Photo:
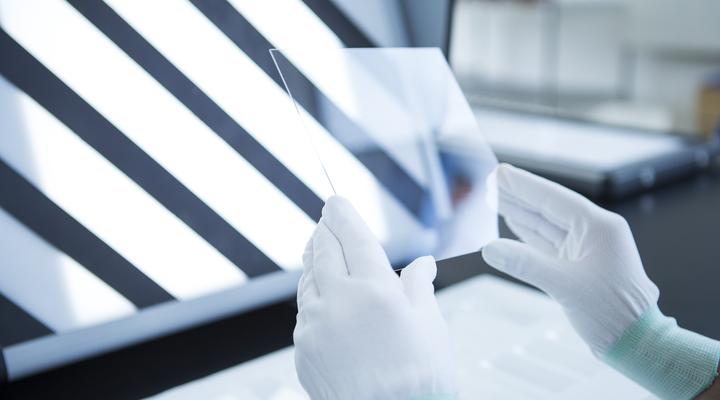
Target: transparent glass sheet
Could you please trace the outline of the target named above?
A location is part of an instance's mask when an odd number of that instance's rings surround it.
[[[497,235],[496,189],[489,175],[498,163],[479,129],[470,108],[441,52],[433,48],[338,49],[316,50],[272,50],[271,53],[298,115],[298,129],[286,135],[304,135],[319,160],[318,168],[322,168],[335,193],[349,199],[382,243],[392,263],[398,267],[418,256],[430,254],[441,259],[476,251]]]

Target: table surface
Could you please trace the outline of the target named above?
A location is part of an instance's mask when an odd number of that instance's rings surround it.
[[[292,331],[294,327],[296,309],[293,301],[287,301],[94,358],[12,383],[0,389],[1,399],[54,398],[137,398],[154,394],[189,381],[194,380],[292,344]],[[647,273],[661,290],[660,307],[668,315],[675,316],[681,326],[715,338],[720,338],[720,320],[713,317],[710,311],[720,309],[720,297],[717,290],[720,276],[720,172],[714,172],[658,189],[653,192],[602,205],[625,216],[633,230]],[[486,273],[502,275],[488,267],[477,253],[439,262],[436,284],[440,289],[478,274]],[[501,235],[509,235],[502,226]]]

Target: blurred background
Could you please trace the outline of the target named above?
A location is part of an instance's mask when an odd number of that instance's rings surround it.
[[[720,25],[716,22],[720,11],[720,3],[712,0],[691,0],[680,3],[670,0],[586,0],[504,1],[458,0],[455,6],[450,49],[450,61],[463,87],[471,99],[477,102],[495,102],[503,104],[530,105],[596,121],[708,137],[717,129],[720,95]]]

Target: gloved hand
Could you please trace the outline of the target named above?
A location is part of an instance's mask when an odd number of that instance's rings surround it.
[[[718,342],[678,327],[674,319],[664,316],[656,306],[660,291],[646,275],[628,225],[621,216],[598,207],[580,195],[554,183],[503,163],[496,171],[499,194],[499,211],[509,227],[523,242],[500,238],[484,247],[482,254],[486,262],[496,268],[543,290],[560,303],[575,330],[598,357],[661,397],[671,399],[689,399],[710,385],[717,375],[720,346]]]
[[[633,323],[650,307],[655,305],[659,296],[658,289],[645,273],[629,227],[622,217],[599,207],[580,195],[552,182],[506,164],[501,164],[496,171],[499,198],[498,209],[508,226],[524,243],[508,239],[499,239],[485,246],[482,253],[486,262],[497,269],[540,288],[561,304],[575,330],[597,355],[603,354],[620,336]]]
[[[393,271],[383,249],[347,200],[333,196],[325,205],[322,217],[304,253],[304,269],[298,291],[298,315],[294,336],[296,369],[301,383],[312,399],[368,400],[373,399],[453,399],[456,391],[447,329],[436,302],[432,283],[437,272],[433,257],[420,257],[403,270],[400,279]]]

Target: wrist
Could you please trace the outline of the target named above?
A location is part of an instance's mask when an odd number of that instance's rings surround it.
[[[691,399],[710,386],[718,375],[718,362],[720,358],[720,343],[714,340],[678,327],[675,320],[664,315],[655,304],[644,312],[601,357],[608,364],[662,398],[683,399]]]

